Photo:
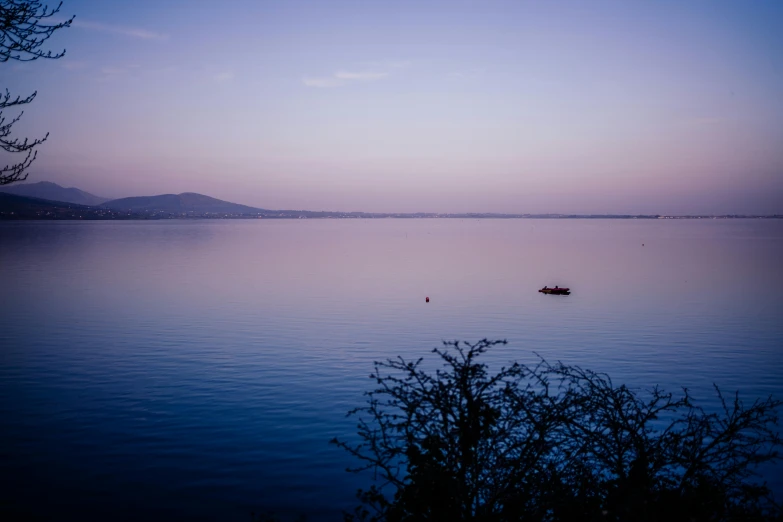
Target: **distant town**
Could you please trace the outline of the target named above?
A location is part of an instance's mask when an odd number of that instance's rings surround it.
[[[649,219],[782,219],[783,215],[707,215],[551,214],[467,213],[387,213],[260,209],[224,201],[200,194],[190,193],[134,197],[111,200],[99,197],[75,188],[64,188],[49,181],[0,187],[0,220],[150,220],[173,219],[383,219],[387,218],[408,219]]]

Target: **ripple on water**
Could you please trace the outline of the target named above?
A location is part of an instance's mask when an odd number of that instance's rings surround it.
[[[114,518],[211,518],[246,520],[248,512],[273,509],[285,514],[307,513],[310,520],[334,519],[341,508],[353,505],[353,491],[365,480],[342,472],[351,461],[327,441],[336,435],[351,437],[355,424],[344,413],[361,402],[373,361],[399,355],[435,365],[429,350],[448,339],[508,338],[485,357],[493,366],[515,361],[536,362],[536,355],[605,372],[635,388],[688,386],[698,398],[715,405],[712,382],[748,397],[771,394],[783,397],[783,291],[783,222],[772,221],[677,222],[388,220],[369,223],[325,220],[305,222],[0,223],[0,304],[5,312],[0,319],[0,475],[7,497],[52,513],[110,514]],[[535,292],[542,284],[571,286],[571,297],[544,296]],[[52,500],[45,506],[36,501],[45,491]]]

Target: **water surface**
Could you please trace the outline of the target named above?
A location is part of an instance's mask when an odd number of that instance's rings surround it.
[[[10,508],[43,517],[134,519],[248,520],[250,512],[273,510],[287,517],[305,513],[309,520],[337,520],[341,509],[352,507],[354,490],[367,482],[342,471],[351,461],[327,441],[334,436],[350,437],[354,424],[344,413],[361,402],[373,361],[398,355],[417,359],[445,339],[505,338],[510,342],[486,355],[493,364],[536,361],[536,355],[605,372],[639,390],[657,384],[676,390],[682,385],[713,406],[712,382],[750,398],[770,394],[783,398],[783,220],[374,220],[186,221],[0,223],[0,501]],[[571,296],[546,296],[535,291],[545,284],[572,287]]]

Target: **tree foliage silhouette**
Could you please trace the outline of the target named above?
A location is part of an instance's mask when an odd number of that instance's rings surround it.
[[[49,21],[60,11],[62,3],[53,8],[34,0],[0,0],[0,62],[6,63],[12,61],[22,62],[40,59],[58,59],[65,55],[65,50],[54,54],[41,48],[46,41],[57,30],[71,25],[74,17],[62,22]],[[0,93],[0,147],[7,153],[20,153],[25,156],[21,161],[8,163],[0,171],[0,186],[27,179],[27,170],[38,155],[35,147],[47,140],[49,133],[42,138],[33,139],[13,137],[12,128],[22,117],[24,111],[7,121],[2,111],[29,104],[36,98],[37,91],[25,97],[19,96],[14,97],[6,87],[4,94]]]
[[[695,404],[686,388],[679,396],[654,388],[643,397],[624,386],[616,386],[607,375],[542,360],[535,367],[516,363],[493,374],[477,359],[491,347],[502,342],[484,340],[474,343],[448,342],[435,351],[445,366],[433,373],[422,370],[422,359],[410,362],[400,358],[376,363],[372,377],[377,387],[367,393],[367,404],[348,413],[358,418],[358,444],[336,439],[332,441],[361,461],[351,472],[374,471],[377,483],[357,494],[363,503],[346,520],[401,521],[413,520],[534,521],[595,520],[608,521],[775,520],[781,513],[766,485],[756,476],[758,465],[777,461],[781,438],[775,430],[781,401],[770,398],[745,405],[736,394],[731,400],[715,388],[722,410],[710,413]]]

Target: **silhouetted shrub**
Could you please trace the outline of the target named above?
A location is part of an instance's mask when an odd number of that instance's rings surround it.
[[[415,520],[534,521],[594,520],[609,521],[772,520],[781,515],[769,490],[755,473],[759,464],[777,461],[781,439],[775,430],[780,402],[770,397],[747,406],[736,395],[729,400],[716,388],[722,411],[707,412],[695,404],[685,388],[678,397],[655,388],[643,397],[624,386],[615,386],[607,375],[571,366],[541,362],[534,367],[516,363],[493,374],[477,358],[489,348],[504,341],[482,340],[475,344],[448,342],[434,352],[444,361],[444,368],[429,374],[420,368],[422,359],[412,362],[399,358],[377,363],[371,377],[378,387],[367,393],[367,404],[348,413],[358,418],[359,445],[335,439],[331,441],[361,460],[353,471],[374,470],[377,484],[357,494],[363,503],[346,520],[401,521]]]

